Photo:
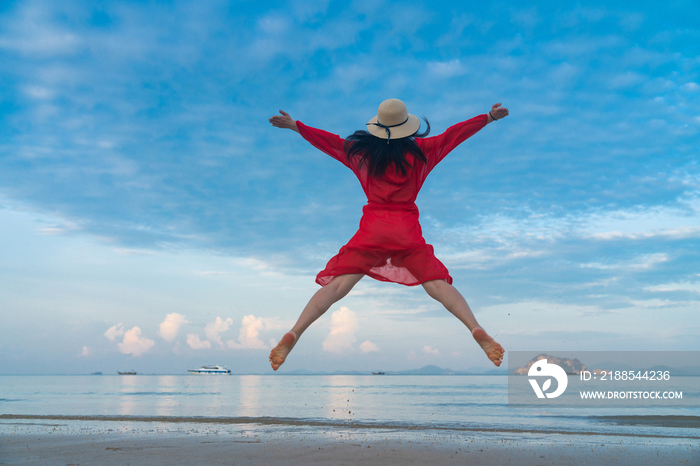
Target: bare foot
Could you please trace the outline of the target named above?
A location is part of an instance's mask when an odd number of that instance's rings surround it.
[[[480,327],[476,327],[472,332],[473,337],[482,348],[490,360],[497,366],[501,365],[504,354],[504,350],[500,344],[499,344],[488,335],[484,329]]]
[[[296,342],[297,337],[294,332],[290,331],[284,335],[275,348],[273,348],[269,356],[269,360],[272,368],[275,371],[283,364],[287,356],[294,346]]]

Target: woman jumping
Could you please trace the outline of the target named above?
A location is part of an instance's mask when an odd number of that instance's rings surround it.
[[[470,330],[473,337],[496,366],[500,366],[504,353],[502,346],[494,341],[478,323],[465,299],[452,285],[452,279],[447,269],[434,255],[433,247],[424,240],[415,203],[417,195],[430,171],[453,149],[490,123],[508,116],[509,111],[498,103],[493,105],[490,112],[454,125],[438,136],[426,138],[430,130],[429,122],[425,133],[419,133],[420,119],[409,113],[403,101],[391,98],[380,104],[377,115],[367,123],[367,131],[357,131],[345,140],[336,135],[307,126],[280,110],[281,116],[273,116],[269,120],[272,126],[294,130],[315,147],[344,164],[357,176],[367,197],[358,231],[317,276],[315,281],[322,286],[309,301],[291,331],[285,334],[268,357],[275,372],[283,363],[303,332],[335,303],[342,298],[366,275],[378,280],[413,286],[421,284],[429,295],[438,301]]]

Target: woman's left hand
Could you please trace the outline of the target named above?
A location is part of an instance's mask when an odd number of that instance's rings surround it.
[[[501,107],[502,103],[497,103],[492,106],[491,112],[490,110],[489,115],[489,122],[502,119],[509,115],[508,109],[504,107]]]

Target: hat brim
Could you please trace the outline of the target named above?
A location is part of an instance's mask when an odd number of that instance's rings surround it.
[[[391,135],[391,139],[398,139],[411,136],[419,130],[420,126],[420,122],[419,118],[412,114],[408,114],[408,120],[402,125],[390,128]],[[375,116],[367,123],[367,129],[370,134],[382,139],[390,139],[385,128],[371,124],[377,122],[379,116]]]

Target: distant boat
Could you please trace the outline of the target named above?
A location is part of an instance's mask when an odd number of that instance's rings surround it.
[[[373,375],[385,375],[385,372],[381,372],[382,371],[378,372],[372,372]]]
[[[230,375],[231,371],[226,368],[226,366],[218,365],[213,365],[209,366],[203,366],[199,369],[188,370],[189,373],[194,374],[217,374]]]
[[[137,372],[133,371],[121,372],[118,371],[118,374],[121,375],[137,375]]]

